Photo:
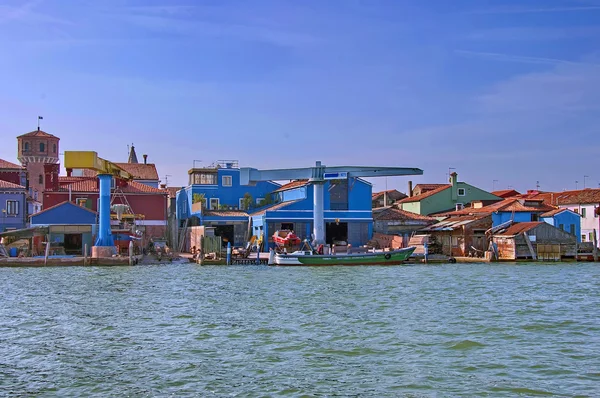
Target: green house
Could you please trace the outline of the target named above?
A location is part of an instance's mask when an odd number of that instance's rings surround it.
[[[439,187],[416,196],[412,196],[401,200],[398,202],[403,210],[422,215],[429,215],[440,212],[457,209],[461,209],[474,201],[490,201],[495,202],[503,199],[483,190],[463,182],[457,181],[457,173],[450,174],[450,183]]]

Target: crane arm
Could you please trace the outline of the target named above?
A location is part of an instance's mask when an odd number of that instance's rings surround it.
[[[107,160],[98,157],[97,153],[93,151],[65,151],[64,156],[64,165],[66,169],[87,169],[96,171],[99,174],[108,174],[127,180],[132,180],[133,176],[115,164]]]

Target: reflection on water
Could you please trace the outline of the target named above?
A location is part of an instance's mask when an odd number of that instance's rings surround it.
[[[600,267],[592,264],[514,265],[461,264],[437,266],[392,267],[272,268],[261,266],[231,267],[174,266],[35,268],[0,268],[0,395],[85,396],[376,396],[538,396],[600,396]]]

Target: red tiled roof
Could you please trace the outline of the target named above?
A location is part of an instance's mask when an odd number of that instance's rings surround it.
[[[34,131],[27,133],[17,137],[17,138],[26,137],[44,137],[59,138],[57,137],[41,130],[34,130]]]
[[[301,187],[308,185],[308,180],[295,180],[283,185],[274,191],[272,192],[279,192],[296,188]]]
[[[512,189],[508,189],[506,190],[500,190],[491,192],[491,194],[499,197],[506,198],[513,197],[518,195],[522,195],[517,191]]]
[[[496,234],[497,235],[514,236],[530,230],[544,223],[542,222],[520,222],[512,225],[505,230]]]
[[[560,205],[579,204],[600,204],[600,189],[596,188],[596,189],[587,188],[589,189],[567,191],[554,194],[556,203]]]
[[[156,165],[151,163],[114,163],[119,167],[135,177],[133,179],[146,180],[159,180],[158,171],[157,173]]]
[[[40,214],[56,208],[65,204],[68,203],[81,208],[94,214],[97,214],[97,212],[82,206],[79,206],[76,204],[67,200],[42,210],[36,213],[30,215],[29,217],[36,216]]]
[[[404,193],[400,192],[395,189],[385,191],[372,193],[372,200],[376,200],[380,198],[383,198],[385,192],[387,194],[390,199],[395,201],[407,197]]]
[[[10,169],[21,170],[25,169],[25,168],[21,166],[2,159],[0,159],[0,169]]]
[[[436,222],[437,218],[425,216],[418,214],[406,211],[392,207],[382,207],[384,208],[373,209],[373,219],[377,221],[425,221]]]
[[[447,184],[446,184],[439,187],[424,193],[423,194],[405,198],[397,202],[398,203],[406,203],[417,202],[434,195],[447,189],[451,187],[451,185]]]
[[[416,184],[414,188],[413,187],[413,191],[418,188],[419,188],[422,190],[431,190],[436,189],[449,184]]]
[[[27,189],[23,186],[9,182],[2,180],[0,180],[0,189],[20,189],[24,190]]]
[[[170,197],[174,198],[179,190],[183,189],[183,187],[167,187],[166,190],[168,191],[169,197]]]
[[[68,192],[70,185],[71,192],[86,193],[99,193],[97,178],[93,177],[69,177],[59,176],[59,187],[58,192]],[[168,195],[167,191],[156,188],[134,181],[129,181],[126,186],[121,188],[124,193],[138,194],[153,193],[158,193]]]
[[[248,217],[248,213],[244,211],[226,210],[220,211],[222,210],[207,210],[203,212],[204,216],[223,217]]]
[[[569,209],[563,208],[558,208],[542,214],[541,217],[552,217],[565,211],[570,211]],[[578,214],[574,212],[573,212],[571,213]]]
[[[442,213],[438,213],[438,215],[461,215],[478,214],[491,213],[500,211],[507,212],[547,212],[555,209],[556,207],[545,204],[540,201],[537,206],[528,206],[520,202],[533,201],[528,199],[508,198],[493,204],[479,208],[468,207],[461,210]]]
[[[517,196],[518,198],[531,200],[535,199],[542,200],[547,204],[552,205],[556,205],[556,198],[559,194],[554,192],[550,192],[534,191],[530,190],[526,193]]]

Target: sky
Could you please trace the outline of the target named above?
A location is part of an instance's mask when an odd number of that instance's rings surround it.
[[[600,185],[600,0],[327,0],[100,0],[0,0],[0,158],[16,162],[16,136],[37,129],[37,117],[42,115],[41,129],[61,138],[61,150],[93,150],[106,160],[126,162],[128,145],[134,144],[138,155],[148,154],[148,161],[156,163],[161,180],[172,186],[187,185],[187,169],[225,159],[238,159],[240,166],[260,169],[310,167],[319,159],[324,165],[419,167],[425,172],[420,176],[371,179],[374,191],[394,188],[404,192],[409,179],[415,183],[445,183],[451,170],[458,173],[459,179],[486,190],[515,188],[559,191]]]

